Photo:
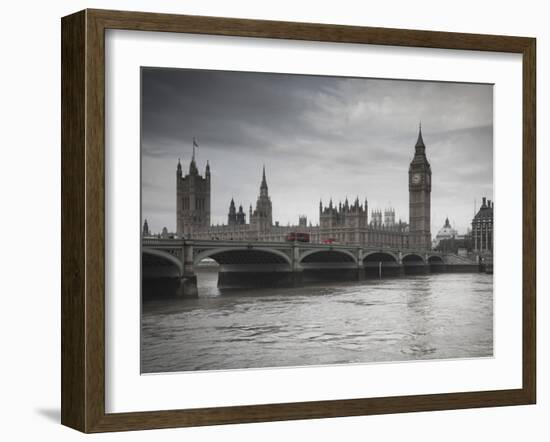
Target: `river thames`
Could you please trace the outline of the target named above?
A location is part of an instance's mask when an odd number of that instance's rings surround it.
[[[217,271],[205,267],[197,272],[199,297],[195,299],[172,298],[147,301],[142,305],[141,373],[300,366],[436,359],[489,357],[493,356],[493,277],[482,273],[447,273],[345,283],[339,282],[284,289],[259,289],[220,291],[217,287]]]

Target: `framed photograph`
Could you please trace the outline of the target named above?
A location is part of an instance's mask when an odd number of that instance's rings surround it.
[[[87,10],[62,18],[62,423],[84,432],[98,432],[530,404],[536,401],[536,273],[535,42],[534,38],[97,10]]]

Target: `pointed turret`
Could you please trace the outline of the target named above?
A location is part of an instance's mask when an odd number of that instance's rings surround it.
[[[416,165],[425,170],[429,169],[430,167],[429,163],[426,156],[426,147],[423,139],[422,128],[421,123],[419,123],[418,135],[417,140],[415,146],[415,151],[411,165]],[[416,169],[420,169],[417,166]]]
[[[198,169],[196,165],[195,160],[193,159],[190,164],[189,169],[189,174],[192,175],[198,175]]]
[[[256,208],[254,212],[254,223],[260,232],[265,232],[272,228],[273,223],[272,214],[272,204],[270,198],[268,194],[268,189],[265,170],[265,164],[262,170],[262,179],[260,187],[260,193],[256,203]]]
[[[195,149],[196,143],[195,138],[193,138],[193,142],[192,157],[189,167],[189,174],[192,175],[198,175],[198,169],[195,160]]]
[[[144,221],[143,227],[142,234],[143,237],[147,237],[151,235],[150,234],[148,223],[146,218]]]
[[[177,177],[182,177],[182,168],[180,160],[180,158],[178,158],[177,171]]]
[[[237,224],[242,225],[246,224],[245,214],[243,210],[243,206],[239,204],[239,208],[236,217]]]
[[[240,205],[239,206],[239,210],[237,213],[237,218],[236,216],[237,222],[237,224],[246,224],[246,219],[243,208],[242,204]]]
[[[205,172],[205,175],[208,179],[210,176],[210,170],[209,161],[207,160]]]
[[[190,163],[189,168],[189,174],[192,175],[198,175],[198,169],[196,165],[196,163],[194,157],[193,157]]]
[[[228,215],[228,225],[233,225],[237,223],[236,210],[234,199],[232,198],[230,203]]]
[[[420,148],[425,149],[425,145],[423,140],[421,127],[421,123],[419,123],[419,129],[418,138],[416,143],[415,148],[418,149]]]
[[[260,188],[261,192],[261,194],[263,194],[267,195],[268,189],[266,178],[265,169],[265,165],[263,166],[262,175],[262,179]]]
[[[266,177],[265,169],[265,165],[264,164],[262,171],[262,178],[260,186],[260,197],[268,198],[268,187]]]

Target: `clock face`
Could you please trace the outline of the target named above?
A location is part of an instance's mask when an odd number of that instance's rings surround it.
[[[412,183],[415,184],[419,184],[421,181],[421,175],[417,173],[412,175]]]

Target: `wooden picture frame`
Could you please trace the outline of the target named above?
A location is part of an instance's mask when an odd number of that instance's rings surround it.
[[[536,402],[536,65],[536,42],[534,38],[316,24],[99,10],[85,10],[62,18],[62,320],[62,424],[86,432],[97,432],[333,417],[528,404]],[[523,383],[519,389],[355,399],[122,413],[105,413],[105,179],[105,29],[153,31],[297,40],[516,53],[522,55],[523,75],[523,311],[522,361]]]

